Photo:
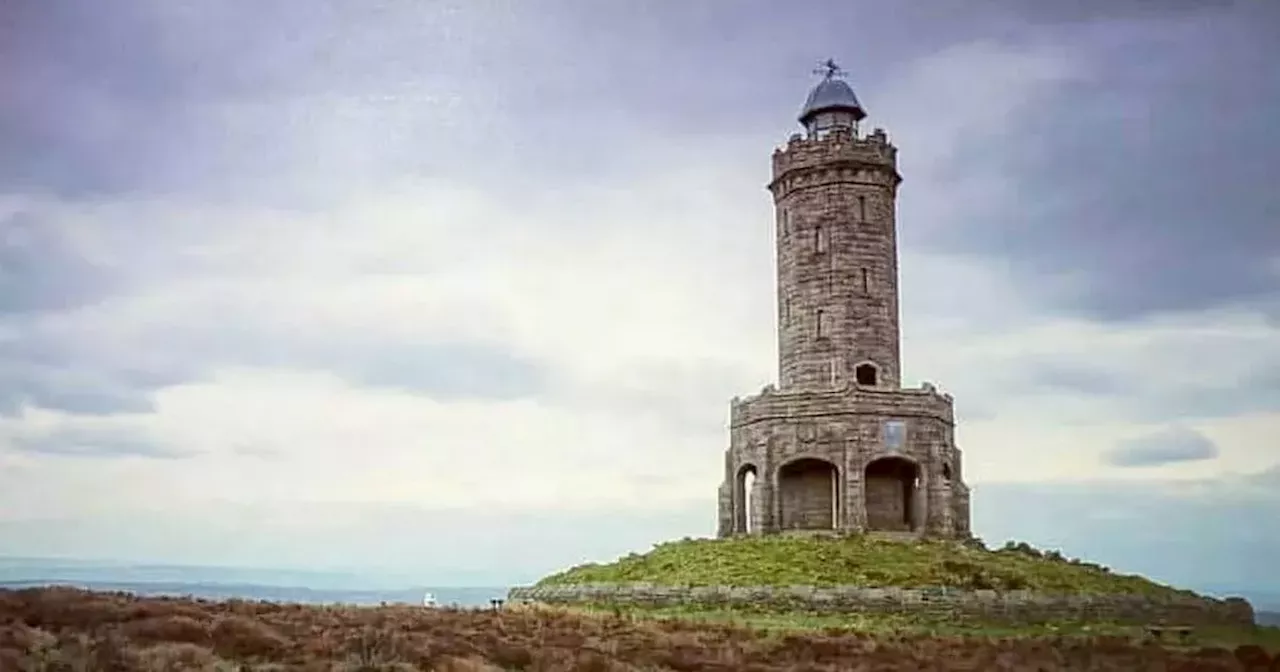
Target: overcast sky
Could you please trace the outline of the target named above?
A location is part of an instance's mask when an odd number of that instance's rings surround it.
[[[1272,567],[1280,549],[1280,188],[1278,10],[1264,2],[969,2],[964,4],[863,2],[468,0],[329,1],[17,0],[0,7],[0,554],[400,572],[434,583],[524,581],[566,565],[643,549],[664,538],[713,534],[729,400],[775,379],[769,154],[791,134],[818,61],[835,57],[871,115],[900,149],[900,225],[905,382],[931,381],[955,395],[977,533],[994,544],[1014,537],[1183,584],[1280,588]]]

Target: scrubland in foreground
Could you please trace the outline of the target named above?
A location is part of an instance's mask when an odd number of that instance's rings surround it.
[[[438,670],[456,672],[505,670],[586,671],[663,670],[692,671],[843,670],[1280,670],[1280,665],[1258,646],[1178,651],[1116,637],[1074,638],[971,638],[857,633],[833,628],[802,633],[755,630],[728,624],[673,620],[645,620],[525,608],[502,610],[436,610],[402,606],[342,607],[145,597],[50,588],[0,592],[0,671],[212,672],[297,670],[335,672]]]

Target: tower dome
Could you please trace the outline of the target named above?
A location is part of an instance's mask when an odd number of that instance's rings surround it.
[[[844,74],[830,58],[817,73],[825,75],[823,79],[811,90],[798,118],[799,122],[809,131],[810,135],[820,135],[836,128],[848,128],[856,134],[858,122],[867,116],[850,85],[840,77]]]

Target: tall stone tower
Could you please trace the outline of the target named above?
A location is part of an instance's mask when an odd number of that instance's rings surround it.
[[[879,531],[931,537],[970,536],[969,492],[962,479],[960,450],[955,446],[953,400],[927,383],[916,389],[901,388],[896,199],[901,177],[897,170],[897,151],[881,128],[863,136],[858,127],[867,113],[833,62],[828,61],[821,81],[811,91],[798,119],[804,130],[773,153],[771,190],[775,205],[779,384],[731,404],[731,435],[719,500],[719,536],[797,530]]]

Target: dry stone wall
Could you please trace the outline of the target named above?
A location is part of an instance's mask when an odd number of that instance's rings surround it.
[[[554,605],[597,604],[656,608],[671,607],[721,608],[763,612],[798,611],[828,614],[906,615],[923,619],[945,619],[952,622],[1017,623],[1090,622],[1128,624],[1223,625],[1250,626],[1254,624],[1253,606],[1241,598],[1218,599],[1190,596],[1159,598],[1137,595],[1051,595],[1020,591],[963,590],[940,588],[908,589],[889,588],[792,586],[788,587],[666,587],[647,584],[579,584],[512,588],[508,596],[512,602],[528,601]]]

